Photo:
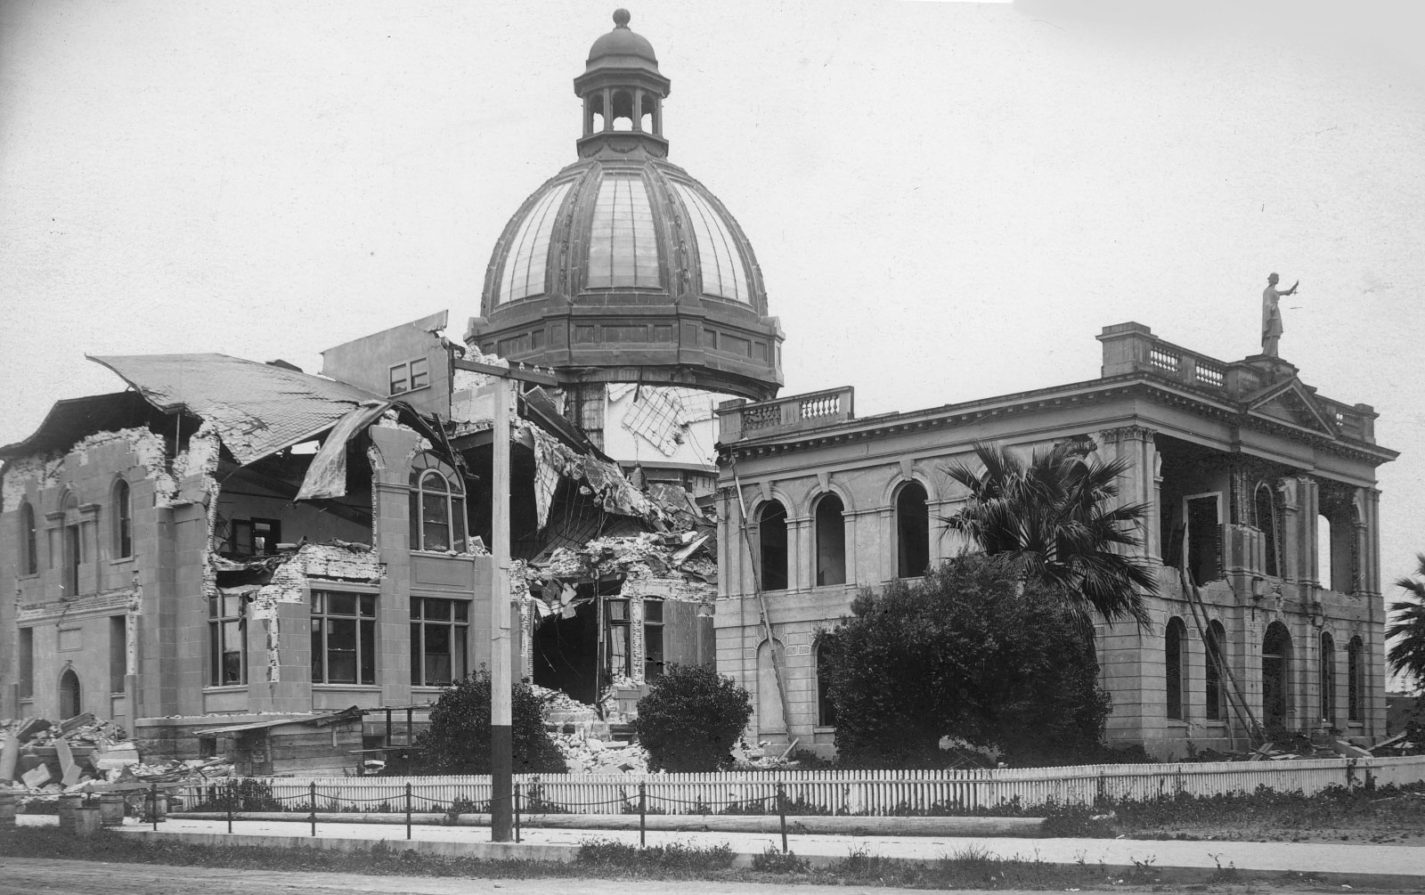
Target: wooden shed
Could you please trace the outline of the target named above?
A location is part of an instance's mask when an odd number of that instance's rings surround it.
[[[340,712],[318,715],[285,717],[203,729],[195,732],[198,736],[216,738],[217,752],[230,757],[241,776],[308,775],[339,774],[350,772],[355,768],[362,745],[362,710],[353,707]]]

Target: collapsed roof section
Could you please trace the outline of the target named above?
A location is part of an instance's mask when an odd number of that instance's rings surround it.
[[[361,411],[373,419],[392,405],[388,400],[350,385],[274,365],[249,361],[218,354],[174,354],[162,355],[90,357],[122,377],[153,405],[163,412],[185,411],[203,418],[215,427],[224,445],[241,466],[326,433],[352,411]]]

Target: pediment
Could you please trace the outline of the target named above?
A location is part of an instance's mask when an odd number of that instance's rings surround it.
[[[1247,413],[1264,417],[1312,430],[1331,437],[1336,437],[1338,433],[1332,418],[1320,405],[1311,391],[1295,377],[1284,382],[1272,385],[1247,400]]]

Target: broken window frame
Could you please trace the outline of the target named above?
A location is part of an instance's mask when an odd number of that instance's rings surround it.
[[[113,534],[115,558],[121,559],[133,557],[132,523],[132,496],[130,484],[120,476],[114,483],[112,494]]]
[[[1183,495],[1182,501],[1182,554],[1183,564],[1195,584],[1202,585],[1209,581],[1220,580],[1224,574],[1223,539],[1223,494],[1220,490]],[[1199,538],[1193,538],[1192,508],[1193,502],[1203,502],[1209,499],[1214,502],[1215,521],[1212,525],[1212,539],[1208,539],[1199,534]],[[1207,576],[1199,576],[1195,558],[1208,564],[1200,570],[1207,572]],[[1194,551],[1207,550],[1206,556]]]
[[[444,553],[451,551],[464,554],[468,549],[464,488],[454,468],[428,451],[413,458],[410,485],[410,550]],[[440,529],[444,530],[444,546],[436,533]],[[438,491],[434,486],[437,480],[441,487]]]
[[[659,598],[644,598],[643,603],[643,646],[644,650],[643,665],[644,681],[651,681],[661,676],[665,669],[665,602]]]
[[[606,629],[604,658],[605,672],[611,679],[621,677],[630,678],[632,674],[632,634],[630,600],[626,598],[604,598],[604,615]]]
[[[314,588],[310,593],[310,616],[312,681],[313,685],[358,686],[375,686],[379,652],[376,642],[376,621],[377,595],[373,593]],[[335,671],[333,666],[351,666],[350,680]],[[333,646],[333,639],[350,642],[351,647]],[[351,610],[346,612],[342,606],[349,599]]]
[[[228,546],[228,552],[240,556],[264,556],[275,555],[278,551],[278,545],[281,541],[281,521],[277,519],[253,517],[249,519],[238,519],[232,521]]]
[[[464,678],[468,672],[469,624],[471,601],[422,597],[411,597],[410,617],[411,687],[446,687]],[[437,640],[443,635],[446,639],[446,653],[432,652],[427,648],[434,634]],[[445,675],[431,674],[431,660],[445,655]]]
[[[248,682],[248,663],[246,639],[248,599],[244,595],[217,593],[209,595],[208,630],[208,687],[226,687],[245,686]],[[229,663],[236,657],[236,668]]]

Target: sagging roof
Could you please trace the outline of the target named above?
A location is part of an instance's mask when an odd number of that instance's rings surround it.
[[[0,459],[8,459],[67,448],[96,431],[114,431],[143,424],[152,413],[150,405],[138,394],[126,391],[57,401],[34,433],[23,440],[0,448]]]
[[[258,721],[193,730],[193,735],[202,736],[223,735],[296,724],[308,724],[321,727],[360,719],[364,717],[365,711],[355,706],[340,711],[318,715],[263,719]]]
[[[89,357],[124,378],[148,401],[162,411],[185,410],[210,422],[238,464],[246,465],[275,452],[318,436],[359,406],[389,405],[386,399],[350,385],[293,370],[214,353],[157,355]]]

